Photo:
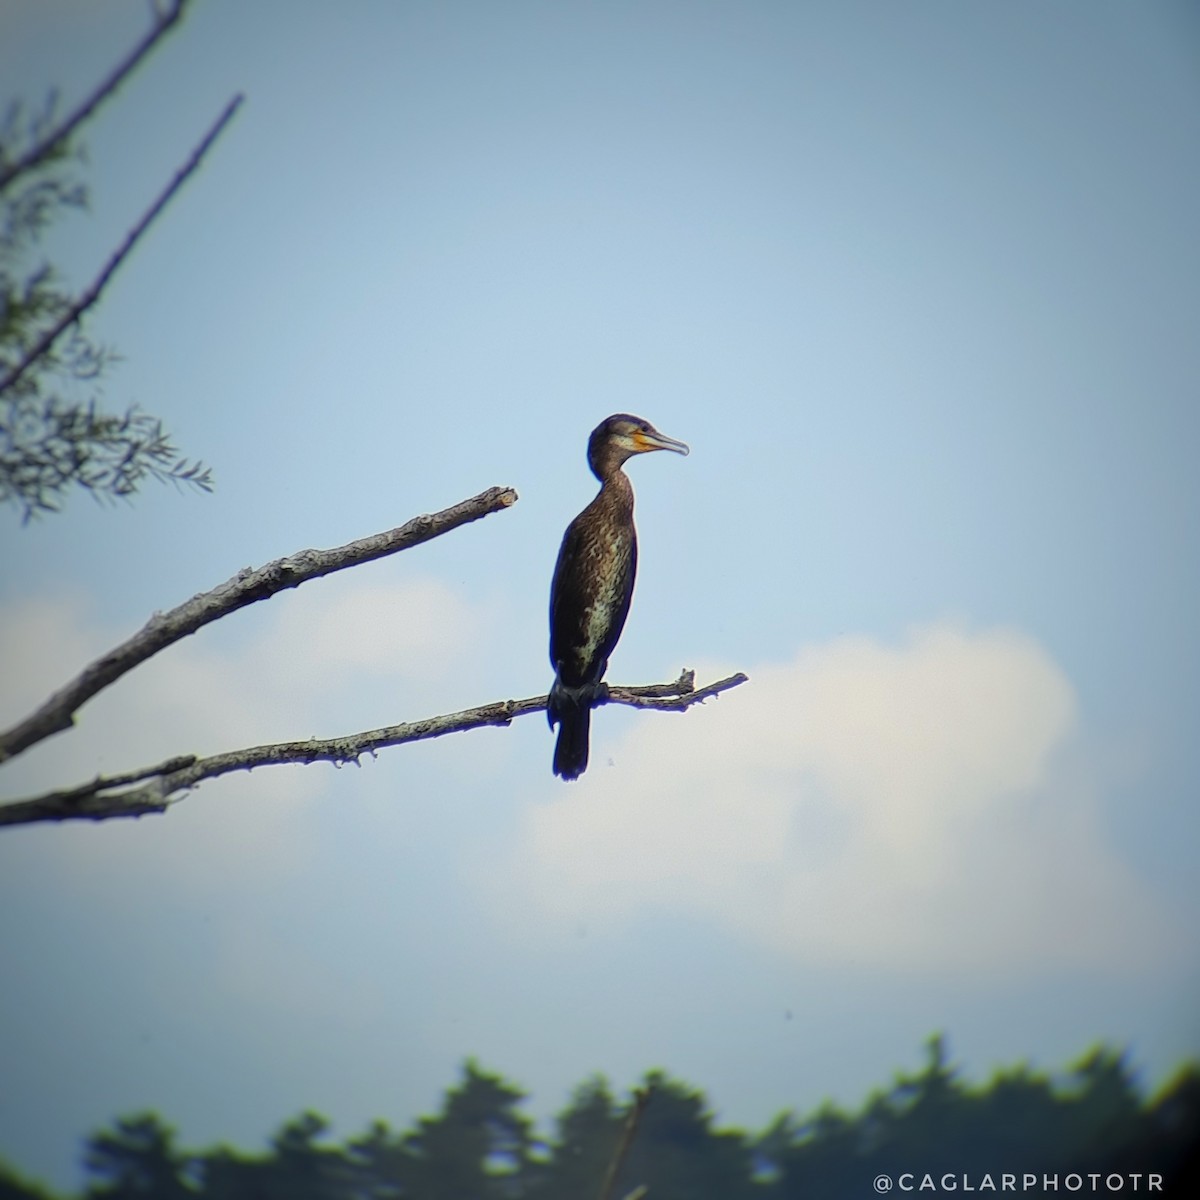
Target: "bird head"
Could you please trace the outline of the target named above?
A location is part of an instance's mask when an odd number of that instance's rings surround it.
[[[590,435],[588,447],[588,461],[594,473],[603,480],[605,465],[619,466],[634,455],[659,450],[668,450],[687,456],[690,448],[684,443],[660,433],[649,421],[629,414],[614,414],[603,421]]]

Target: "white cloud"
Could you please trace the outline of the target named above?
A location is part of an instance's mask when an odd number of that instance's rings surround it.
[[[87,662],[105,649],[102,633],[87,626],[84,603],[78,598],[56,597],[39,601],[24,601],[0,610],[0,712],[0,724],[6,729],[35,708]]]
[[[317,672],[336,677],[367,674],[425,681],[440,678],[477,644],[486,625],[482,616],[441,581],[431,578],[416,578],[399,585],[354,585],[349,579],[321,582],[303,604],[286,605],[262,655],[282,664],[304,664],[299,679],[311,679]]]
[[[700,915],[798,960],[836,960],[904,967],[959,966],[1002,972],[1035,964],[1123,968],[1164,953],[1166,935],[1146,891],[1105,841],[1096,796],[1072,761],[1080,753],[1075,696],[1068,680],[1036,642],[1014,631],[968,633],[947,625],[918,630],[899,648],[856,637],[805,649],[790,663],[751,670],[751,683],[682,717],[646,713],[611,754],[616,771],[597,763],[578,785],[559,790],[553,802],[530,807],[511,874],[540,915],[591,923],[653,907]]]

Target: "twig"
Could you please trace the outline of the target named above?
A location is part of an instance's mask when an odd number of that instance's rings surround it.
[[[46,354],[60,335],[80,318],[98,299],[109,280],[153,221],[197,167],[208,150],[231,119],[244,98],[239,93],[227,105],[223,112],[168,185],[131,231],[91,285],[71,306],[54,325],[45,332],[0,381],[0,395],[12,387],[36,361]]]
[[[159,14],[156,22],[144,38],[85,101],[53,131],[0,173],[0,190],[7,186],[14,178],[37,165],[61,143],[69,138],[82,123],[117,89],[161,39],[180,19],[186,0],[175,0],[166,11]]]
[[[154,654],[211,622],[248,605],[309,580],[404,550],[516,503],[517,493],[511,488],[496,487],[435,514],[416,517],[399,527],[333,549],[301,551],[256,569],[247,568],[213,590],[198,595],[164,614],[155,614],[139,632],[89,665],[27,718],[0,735],[0,764],[45,738],[72,727],[75,712],[90,698]]]
[[[185,792],[207,779],[260,766],[330,762],[336,765],[357,764],[364,753],[373,755],[381,749],[487,726],[507,726],[516,718],[545,710],[548,697],[541,696],[518,700],[500,701],[466,710],[341,737],[262,745],[201,758],[181,756],[154,767],[110,777],[99,777],[85,784],[0,806],[0,826],[77,819],[99,820],[163,812]],[[745,674],[737,674],[695,690],[691,672],[685,671],[675,683],[613,688],[597,699],[597,705],[611,702],[678,712],[747,681]],[[150,782],[120,791],[112,790],[144,779]]]
[[[651,685],[628,688],[618,686],[608,687],[607,701],[639,708],[651,708],[664,711],[683,711],[695,703],[699,703],[728,689],[748,681],[748,676],[743,673],[739,673],[697,690],[694,686],[694,672],[686,669],[677,680],[670,684]]]
[[[645,1108],[653,1094],[653,1087],[636,1088],[633,1093],[633,1103],[617,1146],[610,1163],[597,1200],[611,1200],[615,1185],[634,1139]]]

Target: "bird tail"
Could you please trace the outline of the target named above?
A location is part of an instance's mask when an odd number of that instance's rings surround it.
[[[563,706],[557,713],[559,728],[553,762],[553,772],[566,781],[577,779],[587,769],[589,754],[590,705],[586,703]]]

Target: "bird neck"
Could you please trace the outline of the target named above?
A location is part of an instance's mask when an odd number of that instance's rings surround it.
[[[588,462],[593,473],[602,483],[606,483],[614,476],[625,478],[621,468],[630,455],[627,451],[609,441],[605,441],[597,445],[589,445]]]
[[[601,476],[601,488],[597,498],[603,504],[632,512],[634,495],[631,481],[617,464],[605,475]]]

